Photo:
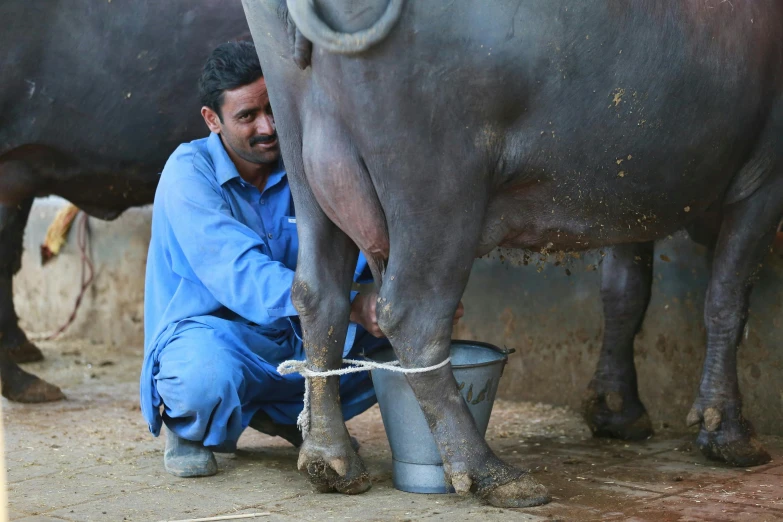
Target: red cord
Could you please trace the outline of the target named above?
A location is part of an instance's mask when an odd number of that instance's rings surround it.
[[[56,331],[43,340],[52,340],[64,332],[75,320],[77,313],[87,289],[91,284],[94,278],[94,265],[90,258],[87,247],[88,241],[88,215],[80,210],[81,218],[77,230],[77,240],[81,255],[81,288],[74,305],[73,310],[67,322]],[[86,275],[89,271],[89,276]]]

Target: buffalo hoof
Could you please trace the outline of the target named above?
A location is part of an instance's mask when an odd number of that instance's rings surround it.
[[[0,352],[5,352],[12,361],[19,364],[24,363],[37,362],[44,359],[43,354],[38,347],[29,340],[21,329],[17,328],[14,331],[5,333],[4,335],[0,335]]]
[[[747,467],[756,466],[768,463],[771,459],[769,454],[755,437],[755,431],[751,423],[743,417],[739,408],[735,407],[729,407],[721,409],[716,407],[701,407],[697,405],[693,407],[687,418],[688,425],[700,424],[700,431],[695,443],[704,455],[709,459],[722,462],[735,467]]]
[[[477,491],[477,495],[483,500],[493,506],[503,508],[520,508],[537,506],[545,504],[551,501],[551,497],[548,492],[547,488],[533,479],[529,474],[525,473],[516,479],[501,485]]]
[[[583,404],[583,417],[594,436],[619,439],[629,441],[645,440],[653,435],[654,431],[649,417],[644,406],[636,396],[628,393],[624,395],[616,391],[599,392],[591,386],[587,391]]]
[[[346,494],[359,494],[365,492],[371,488],[372,484],[363,462],[354,448],[351,440],[347,439],[344,444],[337,443],[329,446],[323,446],[313,441],[313,437],[309,436],[301,446],[297,467],[308,479],[317,491],[324,493],[335,491]]]
[[[7,363],[2,366],[0,374],[0,380],[2,380],[2,395],[11,401],[23,403],[38,403],[59,401],[65,399],[65,396],[59,388],[35,376],[24,371],[13,363]]]
[[[447,479],[458,494],[463,495],[475,494],[480,500],[496,507],[511,508],[531,507],[548,503],[551,499],[546,487],[534,480],[528,472],[522,471],[506,464],[493,455],[488,458],[480,459],[481,466],[470,473],[464,471],[468,467],[457,463],[450,463],[447,467]]]

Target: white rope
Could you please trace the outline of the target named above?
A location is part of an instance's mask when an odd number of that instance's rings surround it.
[[[352,366],[338,369],[323,371],[315,371],[307,368],[307,361],[301,360],[290,360],[282,362],[276,369],[282,375],[299,373],[305,377],[304,407],[297,420],[297,425],[305,438],[309,432],[310,410],[310,379],[314,377],[326,377],[343,375],[376,369],[386,370],[399,373],[408,374],[424,373],[439,369],[450,363],[452,357],[448,357],[443,361],[435,365],[422,368],[403,368],[399,366],[399,361],[388,363],[379,363],[367,360],[344,359],[342,363]]]

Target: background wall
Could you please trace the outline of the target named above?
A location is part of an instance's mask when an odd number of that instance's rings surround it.
[[[81,338],[88,342],[116,344],[143,351],[143,297],[146,256],[150,236],[151,210],[146,207],[131,209],[112,222],[89,218],[90,240],[90,253],[95,266],[95,280],[83,299],[75,321],[62,337]],[[81,274],[81,255],[77,242],[77,226],[81,216],[74,221],[67,242],[57,256],[42,267],[40,249],[47,230],[58,210],[68,203],[58,198],[37,199],[32,209],[24,240],[25,249],[21,270],[14,279],[15,303],[22,327],[28,335],[52,332],[66,322],[72,311],[80,288]]]
[[[490,259],[476,260],[464,299],[466,315],[453,336],[484,341],[518,350],[510,358],[508,371],[501,382],[500,394],[503,398],[548,402],[579,408],[584,391],[595,369],[602,342],[603,316],[600,295],[600,254],[592,253],[556,267],[551,264],[520,266],[494,253]],[[710,255],[706,249],[690,241],[684,233],[656,244],[652,297],[641,332],[636,338],[635,355],[641,398],[647,407],[655,427],[664,421],[673,427],[684,427],[687,414],[697,393],[705,351],[705,333],[703,325],[703,301],[708,280]],[[761,433],[783,434],[783,350],[781,346],[781,289],[783,285],[783,256],[776,248],[767,258],[751,299],[750,318],[738,360],[740,383],[745,405],[745,414]]]

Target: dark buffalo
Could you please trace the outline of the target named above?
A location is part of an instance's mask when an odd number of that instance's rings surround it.
[[[91,215],[103,219],[114,219],[129,207],[151,203],[162,166],[178,144],[205,135],[196,85],[201,67],[212,49],[226,40],[250,37],[241,4],[218,0],[116,1],[77,0],[69,2],[9,0],[0,3],[0,15],[4,28],[0,35],[0,115],[0,339],[0,375],[3,396],[15,401],[38,402],[63,398],[59,389],[21,370],[15,363],[42,359],[41,352],[29,341],[19,326],[12,299],[12,277],[20,268],[24,227],[34,198],[52,194],[66,198]]]
[[[293,297],[302,316],[309,363],[314,369],[338,368],[348,317],[352,263],[359,248],[369,258],[379,292],[379,323],[405,367],[431,366],[447,358],[454,314],[475,258],[498,246],[554,252],[608,247],[603,290],[607,324],[605,342],[590,402],[595,432],[634,437],[645,431],[644,411],[637,397],[631,344],[646,307],[649,293],[651,241],[718,216],[713,268],[705,305],[707,353],[701,387],[689,421],[701,423],[698,444],[707,456],[743,467],[768,460],[742,415],[736,372],[736,352],[746,320],[751,284],[783,210],[783,5],[779,0],[618,1],[521,1],[287,0],[242,0],[265,73],[296,203],[301,246]],[[525,506],[547,501],[548,493],[530,477],[500,461],[479,435],[447,366],[438,371],[408,376],[441,451],[447,477],[459,493],[471,492],[497,506]],[[309,434],[302,447],[298,466],[319,489],[358,493],[371,486],[340,417],[337,379],[314,379]]]

